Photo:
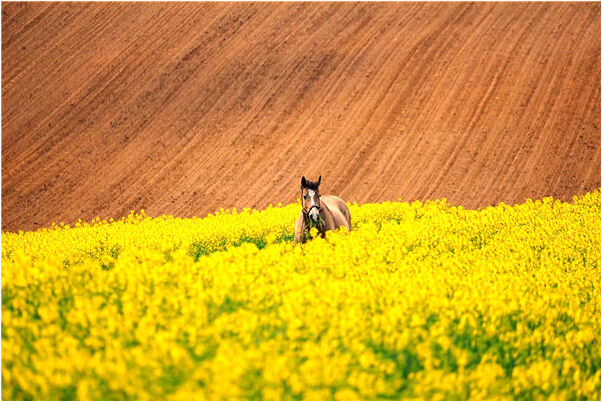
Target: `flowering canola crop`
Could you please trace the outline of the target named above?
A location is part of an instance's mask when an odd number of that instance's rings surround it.
[[[600,190],[565,203],[547,198],[514,206],[500,205],[476,211],[450,205],[444,201],[350,205],[353,232],[333,232],[300,246],[291,242],[300,204],[271,207],[263,211],[221,211],[205,218],[181,219],[170,216],[151,218],[140,212],[118,221],[77,222],[73,227],[61,225],[32,232],[2,233],[2,399],[175,399],[351,400],[360,399],[600,399]]]

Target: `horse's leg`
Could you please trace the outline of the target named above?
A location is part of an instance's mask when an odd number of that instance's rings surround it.
[[[295,229],[294,237],[294,241],[297,243],[304,243],[306,242],[305,229],[305,222],[304,217],[302,212],[301,212],[297,221]]]

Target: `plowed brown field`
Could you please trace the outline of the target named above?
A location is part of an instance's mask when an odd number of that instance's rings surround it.
[[[58,221],[115,217],[143,208],[151,215],[200,216],[223,207],[266,207],[268,203],[294,202],[299,195],[300,176],[322,177],[322,190],[359,203],[401,198],[406,201],[444,198],[469,208],[549,196],[565,199],[600,187],[600,3],[268,3],[151,3],[2,3],[2,230],[34,229]]]

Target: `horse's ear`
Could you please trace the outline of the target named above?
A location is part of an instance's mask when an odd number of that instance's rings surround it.
[[[317,185],[319,186],[321,182],[321,176],[320,174],[319,179]]]
[[[301,180],[301,187],[304,188],[306,187],[306,178],[303,176]]]

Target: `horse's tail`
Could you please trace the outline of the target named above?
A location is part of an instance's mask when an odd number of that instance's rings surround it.
[[[345,202],[344,204],[345,208],[344,209],[344,213],[346,217],[348,224],[348,228],[350,232],[352,230],[352,226],[350,213],[349,208]]]

